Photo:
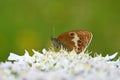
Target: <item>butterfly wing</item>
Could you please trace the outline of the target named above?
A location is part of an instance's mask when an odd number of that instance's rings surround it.
[[[78,53],[79,53],[86,50],[86,49],[90,43],[92,39],[92,35],[93,36],[91,32],[87,31],[79,30],[81,31],[76,31],[77,35],[78,35],[79,39],[77,42],[77,46],[76,49]]]
[[[92,38],[92,33],[87,31],[81,30],[76,30],[74,31],[66,32],[60,35],[56,38],[51,38],[52,41],[54,46],[57,48],[61,48],[62,45],[64,47],[62,48],[68,49],[66,50],[70,51],[74,49],[77,53],[83,52],[81,51],[85,51],[85,50],[89,44]]]
[[[72,42],[73,36],[70,36],[69,32],[66,32],[62,34],[57,37],[57,40],[60,42],[60,46],[63,45],[61,46],[69,51],[73,50],[73,47],[75,47],[73,40]]]

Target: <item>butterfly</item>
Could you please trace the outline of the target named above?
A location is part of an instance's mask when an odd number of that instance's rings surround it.
[[[61,49],[60,48],[62,47],[66,49],[68,51],[70,51],[75,50],[77,54],[81,53],[81,52],[86,50],[86,49],[90,43],[92,39],[93,36],[91,32],[84,30],[74,30],[72,31],[65,32],[61,34],[56,38],[52,37],[51,36],[51,40],[55,48]]]

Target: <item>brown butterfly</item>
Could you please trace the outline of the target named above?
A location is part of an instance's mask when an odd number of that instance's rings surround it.
[[[88,46],[90,43],[92,39],[92,35],[93,36],[91,32],[84,30],[73,30],[75,31],[71,31],[63,33],[56,38],[52,37],[51,36],[51,40],[53,44],[56,48],[61,48],[62,47],[68,50],[68,51],[72,51],[74,49],[78,54],[83,51],[85,51]]]

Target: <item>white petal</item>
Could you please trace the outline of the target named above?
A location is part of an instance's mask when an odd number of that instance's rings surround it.
[[[104,59],[106,60],[110,60],[113,59],[117,56],[118,52],[117,52],[112,55],[111,56],[107,55],[106,55]]]
[[[13,60],[18,61],[19,60],[23,60],[23,57],[13,53],[10,53],[10,57],[9,55],[8,60]]]

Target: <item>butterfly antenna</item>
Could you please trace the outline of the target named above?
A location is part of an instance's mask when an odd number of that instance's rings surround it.
[[[52,27],[52,32],[51,39],[52,41],[55,35],[55,29],[56,28]]]
[[[55,28],[53,26],[52,30],[53,32],[53,36],[55,36]]]

